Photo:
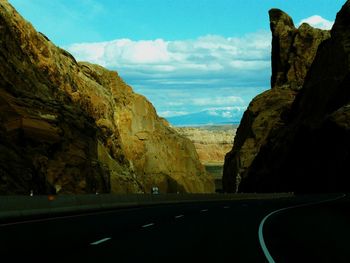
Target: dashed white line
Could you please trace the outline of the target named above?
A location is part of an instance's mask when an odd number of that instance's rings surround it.
[[[223,209],[229,209],[231,207],[227,206],[224,206]]]
[[[184,215],[180,214],[182,215],[179,215],[175,216],[175,219],[178,219],[184,217]]]
[[[207,212],[209,210],[207,209],[202,209],[201,212]]]
[[[150,224],[146,224],[141,227],[144,228],[150,227],[156,224],[152,223],[148,223]]]
[[[104,238],[100,240],[90,243],[90,245],[97,245],[107,241],[111,239],[111,237],[106,237],[108,238]]]
[[[25,224],[32,223],[38,223],[42,222],[58,220],[72,218],[76,218],[89,216],[94,215],[107,214],[116,213],[115,209],[111,211],[104,211],[96,212],[84,213],[75,215],[65,216],[64,215],[60,216],[52,217],[48,218],[38,219],[28,220],[15,222],[7,223],[0,224],[0,227],[5,227],[15,225]],[[133,211],[138,210],[141,208],[125,208],[129,211]]]

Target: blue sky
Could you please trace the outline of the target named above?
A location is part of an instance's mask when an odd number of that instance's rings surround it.
[[[206,111],[211,115],[222,114],[229,121],[237,121],[253,97],[269,87],[270,73],[270,48],[271,38],[269,29],[268,10],[272,8],[279,8],[288,13],[297,25],[303,20],[315,26],[326,28],[330,28],[337,12],[346,1],[332,0],[99,0],[8,0],[14,7],[41,32],[48,36],[54,43],[70,51],[77,59],[96,63],[117,71],[136,91],[146,96],[154,105],[161,116],[168,117]]]

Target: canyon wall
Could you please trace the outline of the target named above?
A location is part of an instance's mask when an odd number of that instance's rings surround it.
[[[286,119],[297,94],[301,92],[307,73],[313,62],[317,51],[320,44],[331,36],[328,31],[313,28],[307,24],[302,24],[299,28],[295,28],[293,21],[287,14],[278,9],[271,9],[269,13],[272,36],[272,49],[271,56],[272,66],[271,89],[264,92],[253,99],[244,114],[236,134],[232,150],[226,154],[223,175],[223,188],[225,192],[236,192],[242,180],[247,181],[246,179],[249,175],[252,164],[260,152],[263,146],[267,144],[269,138],[274,137],[279,130],[287,125],[289,120]],[[241,188],[242,191],[247,189]]]
[[[350,65],[350,1],[347,1],[337,15],[334,25],[331,31],[331,37],[320,45],[313,63],[307,74],[302,88],[285,117],[287,124],[279,129],[267,139],[267,143],[263,146],[253,162],[246,177],[242,181],[240,190],[250,192],[271,192],[292,191],[305,193],[316,192],[348,192],[350,184],[350,179],[348,175],[350,168]]]
[[[193,144],[170,128],[166,121],[158,116],[152,104],[142,96],[133,92],[131,88],[119,77],[117,72],[85,62],[77,62],[71,54],[53,44],[44,34],[36,32],[32,25],[23,19],[7,1],[0,1],[0,169],[0,194],[27,194],[32,190],[36,193],[82,193],[99,192],[126,193],[149,192],[152,185],[157,185],[161,192],[214,192],[214,182],[200,163]]]

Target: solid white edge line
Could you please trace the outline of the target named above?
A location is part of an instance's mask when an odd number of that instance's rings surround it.
[[[267,219],[274,214],[278,213],[285,210],[292,209],[300,207],[315,205],[317,204],[329,202],[338,200],[339,199],[343,198],[347,195],[345,194],[342,195],[342,196],[326,200],[322,201],[315,202],[299,205],[279,209],[270,213],[266,216],[264,217],[259,226],[258,234],[260,245],[262,249],[265,256],[269,263],[275,263],[274,259],[273,258],[268,250],[264,240],[263,233],[263,227]]]
[[[275,263],[275,262],[268,250],[265,243],[263,236],[263,226],[268,217],[269,217],[275,213],[277,213],[279,210],[276,211],[271,213],[264,217],[259,226],[258,234],[259,238],[260,245],[266,258],[269,263]]]
[[[142,228],[146,228],[154,225],[154,223],[148,223],[150,224],[143,225]]]
[[[106,237],[108,238],[104,238],[100,240],[90,243],[90,245],[97,245],[106,241],[110,240],[112,238],[110,237]]]

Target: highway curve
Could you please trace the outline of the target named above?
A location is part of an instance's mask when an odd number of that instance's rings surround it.
[[[350,262],[350,251],[349,247],[350,243],[350,200],[348,196],[344,195],[338,195],[338,197],[333,197],[319,201],[304,204],[278,211],[269,217],[264,226],[264,234],[266,245],[273,260],[272,262],[315,262],[319,263],[326,262],[342,262],[346,263]]]
[[[268,262],[262,249],[258,234],[263,218],[272,212],[282,208],[332,199],[340,195],[325,195],[323,196],[300,196],[287,198],[264,200],[245,200],[210,202],[170,205],[161,205],[117,210],[23,222],[9,222],[0,224],[0,249],[2,262],[13,262],[17,260],[25,262],[191,262]],[[330,202],[286,210],[274,214],[265,221],[263,232],[265,243],[275,262],[350,262],[350,257],[347,248],[349,233],[349,197]],[[305,252],[309,252],[305,258],[301,257]]]

